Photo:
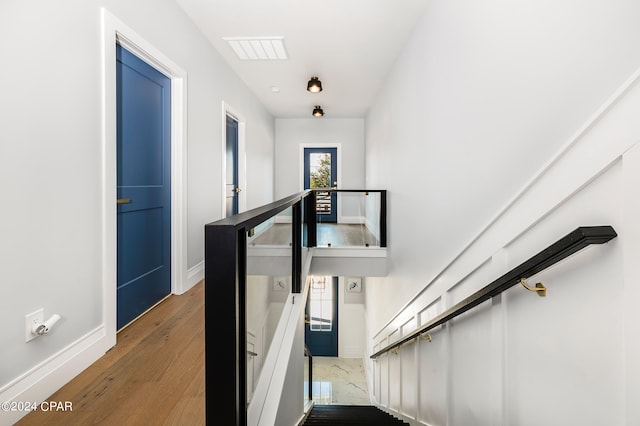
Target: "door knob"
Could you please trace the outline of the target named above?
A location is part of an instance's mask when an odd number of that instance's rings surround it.
[[[241,190],[238,186],[236,189],[235,187],[235,192],[237,193],[241,192]]]

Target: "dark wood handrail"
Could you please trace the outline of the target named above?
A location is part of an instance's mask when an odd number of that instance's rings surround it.
[[[609,241],[618,235],[611,226],[592,226],[578,228],[486,286],[429,321],[405,337],[387,346],[369,357],[374,359],[416,338],[430,330],[441,325],[480,304],[488,300],[519,283],[521,279],[526,279],[591,244],[601,244]]]

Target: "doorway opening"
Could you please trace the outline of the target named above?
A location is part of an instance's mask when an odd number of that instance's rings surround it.
[[[171,293],[171,79],[117,43],[116,50],[117,95],[116,99],[117,117],[117,326],[118,331],[123,328]]]
[[[311,353],[315,356],[338,357],[338,277],[326,276],[312,276],[305,311],[305,342]]]
[[[338,169],[337,148],[315,148],[304,147],[304,160],[303,171],[304,189],[336,189],[338,184],[338,178],[337,173]],[[316,191],[316,219],[318,223],[337,223],[338,219],[338,208],[337,193],[333,191]]]
[[[106,351],[116,344],[118,325],[117,313],[118,249],[118,206],[116,200],[120,198],[136,198],[128,197],[119,197],[117,185],[118,173],[117,124],[118,120],[117,103],[118,92],[117,83],[117,45],[121,46],[169,78],[171,82],[170,91],[170,131],[171,135],[170,152],[171,165],[170,180],[171,194],[170,209],[171,213],[170,240],[170,277],[171,294],[182,294],[199,281],[187,276],[187,245],[186,162],[186,112],[187,102],[185,88],[187,81],[187,73],[154,46],[107,10],[101,8],[103,33],[102,56],[103,111],[102,140],[102,238],[103,242],[102,271],[102,284],[104,297],[102,305],[104,331],[104,347]]]
[[[228,217],[237,214],[239,206],[238,200],[239,194],[242,190],[238,185],[238,135],[238,129],[239,125],[237,119],[227,113],[225,122],[226,130],[226,165],[225,188],[226,205],[225,216]]]
[[[222,103],[222,137],[221,150],[222,156],[221,169],[222,184],[221,213],[222,217],[228,217],[235,207],[236,213],[240,213],[246,210],[247,199],[246,182],[246,155],[245,148],[246,120],[242,114],[236,109],[224,101]],[[228,142],[229,136],[232,141],[231,152],[228,147]],[[228,202],[232,206],[228,213]],[[228,123],[233,127],[228,130]],[[233,171],[227,170],[231,167]],[[237,207],[233,206],[237,203]]]

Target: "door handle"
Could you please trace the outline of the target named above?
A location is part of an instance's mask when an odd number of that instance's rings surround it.
[[[117,204],[127,204],[132,202],[133,201],[129,198],[123,198],[121,199],[117,199]]]
[[[235,187],[235,192],[237,193],[241,192],[241,190],[238,186],[236,189]]]

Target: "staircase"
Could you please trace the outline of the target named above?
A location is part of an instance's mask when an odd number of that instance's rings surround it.
[[[305,426],[322,426],[326,425],[337,426],[359,425],[372,426],[381,426],[408,425],[408,423],[402,421],[373,406],[335,405],[315,405],[312,409],[302,425]]]

